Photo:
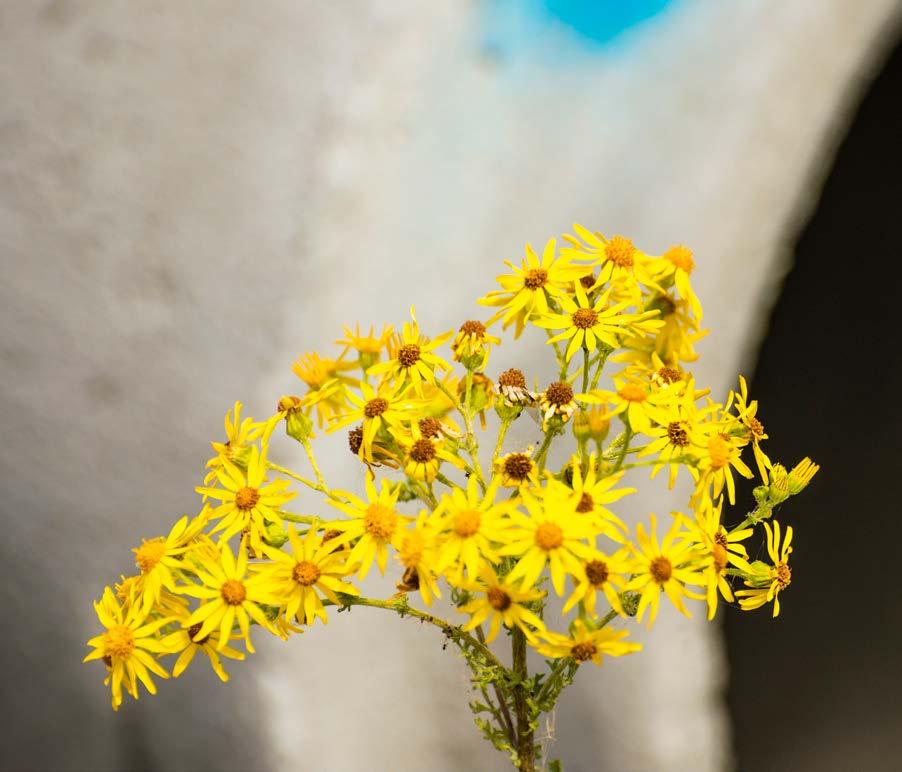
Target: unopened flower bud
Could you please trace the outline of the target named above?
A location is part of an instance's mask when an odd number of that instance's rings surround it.
[[[264,540],[268,545],[279,549],[288,539],[288,535],[284,528],[279,523],[272,521],[267,524],[263,536]]]
[[[806,457],[794,467],[789,474],[788,479],[788,487],[790,495],[796,495],[802,491],[810,482],[819,469],[818,465],[813,463],[810,458]]]
[[[575,414],[573,418],[572,427],[573,435],[579,442],[583,442],[591,436],[591,429],[588,415],[585,410],[580,409]]]
[[[303,401],[299,396],[288,395],[280,398],[277,408],[280,413],[285,413],[286,427],[286,434],[299,442],[305,442],[313,437],[313,423],[303,410]]]
[[[780,464],[775,464],[771,469],[769,490],[768,493],[771,504],[779,504],[786,500],[791,494],[789,483],[789,476],[785,468]]]

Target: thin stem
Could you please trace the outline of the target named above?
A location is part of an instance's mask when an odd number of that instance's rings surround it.
[[[282,511],[279,516],[284,520],[290,522],[312,525],[315,523],[319,523],[318,530],[324,530],[326,526],[321,519],[314,516],[310,516],[298,515]]]
[[[445,485],[449,488],[458,488],[459,486],[449,479],[442,473],[438,472],[435,479],[439,482]]]
[[[583,347],[583,362],[582,385],[581,393],[586,393],[588,389],[589,375],[589,352],[587,348]]]
[[[317,463],[313,449],[309,441],[305,441],[302,443],[315,474],[318,483],[324,490],[328,487]]]
[[[629,442],[633,434],[632,430],[628,427],[625,433],[625,437],[622,446],[621,446],[619,455],[613,471],[616,472],[622,468],[625,458],[629,448]]]
[[[553,430],[549,430],[545,435],[542,445],[540,447],[535,459],[536,464],[541,472],[544,469],[546,456],[552,442],[557,433]]]
[[[501,452],[505,438],[511,422],[510,420],[501,421],[498,437],[492,457],[492,465],[493,469]]]
[[[591,390],[594,390],[597,386],[603,369],[607,359],[613,349],[606,347],[600,355],[597,361],[597,368],[593,376],[591,386]]]
[[[478,442],[473,431],[471,418],[468,410],[460,402],[458,398],[449,391],[446,385],[439,380],[436,380],[436,387],[450,399],[456,410],[460,413],[464,420],[466,436],[466,447],[472,461],[472,465],[464,463],[469,473],[475,474],[484,494],[486,487],[478,457]],[[472,384],[472,373],[468,370],[466,386],[467,386],[466,396],[467,406],[469,402],[470,388]]]
[[[507,702],[498,684],[493,682],[493,688],[502,716],[502,727],[506,733],[512,746],[516,746],[517,741],[512,718],[510,714]],[[485,636],[481,624],[475,628],[479,641],[485,645]],[[488,697],[485,692],[485,688],[483,686],[483,692],[488,702]]]
[[[518,680],[514,687],[514,705],[517,722],[517,740],[518,766],[521,772],[535,772],[535,756],[534,731],[530,726],[530,721],[527,688],[526,683],[528,676],[526,656],[526,640],[525,635],[519,627],[514,627],[512,633],[512,649],[513,671]]]
[[[323,484],[316,483],[296,473],[291,470],[267,460],[267,467],[272,470],[291,478],[314,490],[318,491],[325,494],[329,497],[338,500],[343,500],[336,495]]]

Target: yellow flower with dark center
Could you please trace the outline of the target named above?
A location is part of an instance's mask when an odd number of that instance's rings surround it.
[[[562,423],[568,421],[578,406],[572,386],[565,381],[557,381],[550,384],[539,396],[540,407],[542,414],[542,425],[543,431],[548,431],[548,422],[555,416],[559,417]]]
[[[491,345],[499,345],[501,342],[500,338],[488,334],[485,324],[477,320],[468,320],[462,324],[451,345],[454,360],[461,362],[468,370],[479,371],[484,370],[488,362]]]
[[[620,656],[639,651],[643,648],[641,644],[624,640],[629,634],[627,630],[616,630],[606,626],[599,629],[590,629],[582,619],[578,619],[573,622],[570,636],[549,631],[538,634],[542,641],[536,648],[539,653],[555,659],[568,657],[580,664],[589,660],[598,665],[602,665],[603,655]]]
[[[347,514],[352,520],[346,521],[329,522],[331,527],[342,532],[342,541],[356,541],[347,559],[348,567],[353,570],[359,567],[358,577],[362,580],[368,573],[375,558],[380,571],[384,575],[388,559],[388,546],[393,546],[397,549],[404,527],[411,521],[410,517],[402,515],[395,509],[402,485],[393,485],[386,479],[381,480],[381,489],[377,491],[373,478],[367,474],[366,483],[367,501],[345,491],[334,491],[337,496],[329,499],[329,503]]]
[[[767,548],[768,554],[773,562],[772,566],[760,571],[756,570],[758,563],[750,565],[753,575],[745,581],[746,586],[754,589],[736,590],[736,595],[743,610],[751,610],[759,608],[769,602],[774,601],[773,617],[778,617],[780,610],[779,593],[791,584],[792,572],[788,564],[789,557],[793,550],[791,544],[793,536],[793,527],[786,527],[785,536],[781,544],[781,528],[779,522],[773,521],[773,529],[767,522],[763,523],[767,536]]]
[[[361,368],[365,372],[378,362],[382,351],[388,348],[394,330],[391,325],[384,325],[380,335],[375,335],[375,327],[371,326],[367,334],[361,334],[360,326],[357,322],[354,332],[347,326],[343,327],[345,338],[334,341],[336,344],[345,346],[345,351],[339,359],[343,359],[344,353],[349,349],[354,349],[358,354]]]
[[[419,397],[423,398],[423,383],[436,384],[435,368],[448,372],[452,369],[450,364],[433,352],[451,337],[451,331],[431,339],[421,334],[414,310],[411,308],[412,322],[404,322],[401,335],[396,337],[390,344],[390,359],[370,368],[369,373],[373,375],[382,375],[387,382],[393,383],[398,388],[410,383]]]
[[[497,280],[503,289],[490,292],[478,301],[481,305],[502,307],[489,321],[489,325],[502,318],[504,329],[515,322],[515,338],[519,338],[527,321],[548,313],[551,301],[559,301],[567,295],[574,281],[591,272],[591,267],[572,263],[568,257],[556,257],[556,239],[547,241],[541,261],[530,244],[526,246],[526,255],[519,268],[510,261],[505,261],[513,273],[498,276]]]
[[[679,399],[680,393],[676,388],[655,389],[646,381],[622,375],[613,377],[615,391],[598,390],[576,395],[577,400],[590,404],[601,404],[606,406],[610,415],[622,415],[633,432],[646,432],[655,425],[665,425],[669,424],[668,411],[671,405]]]
[[[683,530],[680,519],[675,518],[672,526],[661,543],[657,539],[655,515],[650,515],[650,535],[641,522],[637,527],[638,546],[631,545],[632,551],[631,570],[634,576],[624,589],[641,593],[637,611],[637,620],[641,622],[646,610],[650,610],[647,626],[651,627],[656,617],[662,590],[677,609],[687,617],[691,616],[683,601],[684,596],[700,600],[705,597],[687,590],[685,584],[706,586],[706,579],[695,565],[701,557],[697,549],[688,538],[689,534]]]
[[[208,485],[215,479],[216,473],[222,469],[223,460],[229,461],[240,468],[246,468],[248,458],[250,454],[251,444],[263,434],[265,424],[261,422],[256,422],[249,417],[242,420],[240,416],[242,404],[237,400],[232,411],[226,413],[224,423],[226,442],[222,443],[212,441],[211,445],[216,455],[207,461],[206,466],[209,470],[204,479],[204,483]]]
[[[523,372],[515,368],[511,368],[502,372],[498,378],[498,385],[499,391],[508,404],[518,406],[531,405],[539,401],[539,396],[536,392],[529,390]]]
[[[198,487],[197,492],[222,502],[209,513],[210,520],[220,520],[210,534],[222,531],[220,545],[244,530],[249,528],[250,544],[258,554],[262,547],[262,538],[268,523],[284,524],[279,512],[283,504],[294,498],[297,494],[287,490],[289,483],[284,480],[276,480],[264,486],[266,474],[266,452],[261,453],[255,445],[251,451],[246,472],[241,470],[229,462],[223,461],[223,469],[216,473],[222,488]]]
[[[679,293],[680,297],[686,301],[700,324],[703,314],[701,304],[691,285],[690,276],[695,267],[694,255],[691,249],[682,245],[675,245],[666,250],[661,257],[654,260],[652,269],[657,279],[662,285],[669,286],[673,284]]]
[[[396,557],[405,569],[402,581],[398,586],[399,590],[407,592],[417,590],[427,607],[431,605],[433,598],[440,598],[441,594],[437,580],[437,557],[434,530],[431,526],[427,511],[421,512],[413,526],[403,531],[399,540]]]
[[[531,484],[538,484],[538,470],[532,458],[534,447],[529,447],[521,452],[513,452],[500,456],[494,464],[494,471],[500,478],[502,486],[516,488]]]
[[[154,655],[173,653],[173,647],[161,641],[157,634],[162,627],[174,621],[175,617],[165,617],[148,622],[138,603],[131,603],[126,611],[118,602],[111,588],[106,587],[101,601],[94,603],[95,612],[106,631],[86,643],[95,649],[84,658],[83,663],[102,658],[107,666],[108,674],[104,683],[111,686],[113,709],[117,711],[123,700],[122,687],[135,699],[139,699],[137,685],[139,680],[151,694],[156,694],[156,687],[152,679],[151,673],[165,679],[170,675],[159,664]]]
[[[184,553],[188,551],[190,543],[206,523],[206,517],[202,515],[189,522],[187,515],[182,517],[173,527],[167,536],[143,541],[142,545],[132,550],[135,554],[135,562],[141,573],[137,585],[140,591],[142,613],[146,616],[155,604],[159,604],[164,588],[175,593],[176,587],[173,570],[181,570],[184,566],[183,561]]]
[[[445,461],[461,469],[465,466],[463,462],[451,448],[455,448],[456,444],[446,447],[446,441],[440,436],[440,429],[436,430],[432,437],[425,437],[420,427],[423,421],[411,422],[409,435],[399,433],[397,438],[405,453],[404,464],[404,470],[407,475],[415,480],[431,482],[435,479],[439,471],[440,464]],[[433,426],[427,422],[426,428],[432,430]],[[438,419],[425,419],[437,423]]]
[[[699,429],[704,439],[704,445],[700,450],[698,467],[700,476],[692,501],[693,506],[711,495],[709,491],[713,488],[713,498],[718,497],[726,486],[729,503],[735,505],[735,481],[732,470],[734,469],[745,478],[750,479],[754,476],[752,472],[740,457],[743,440],[731,435],[728,427],[721,423],[713,422],[699,425]]]
[[[587,460],[585,475],[578,457],[571,459],[572,480],[571,487],[577,515],[587,520],[594,531],[605,535],[619,543],[624,543],[623,533],[627,530],[626,523],[604,505],[618,501],[625,496],[636,492],[635,487],[615,488],[624,476],[623,471],[599,477],[599,462],[595,454],[591,454]]]
[[[330,433],[354,423],[362,422],[362,436],[357,455],[362,459],[369,462],[376,461],[373,448],[377,435],[383,427],[390,432],[401,430],[403,422],[410,420],[411,412],[417,405],[406,396],[407,389],[402,384],[382,384],[377,390],[365,382],[360,382],[361,396],[349,391],[347,397],[354,407],[335,420],[326,431]]]
[[[164,638],[164,643],[172,647],[173,653],[180,652],[172,671],[173,677],[178,677],[185,671],[199,651],[203,651],[216,675],[224,682],[229,682],[229,675],[223,668],[221,656],[240,661],[245,659],[244,653],[227,645],[219,648],[220,640],[220,630],[214,630],[198,640],[194,640],[202,627],[202,623],[196,623],[189,628],[177,630]]]
[[[589,300],[581,283],[577,281],[574,285],[576,302],[567,294],[559,298],[563,313],[551,312],[544,314],[533,322],[536,326],[552,330],[564,331],[549,338],[547,343],[551,344],[570,339],[565,355],[568,362],[581,348],[593,353],[601,342],[613,349],[619,348],[622,335],[641,337],[646,334],[653,334],[663,326],[663,322],[653,318],[660,313],[656,310],[639,313],[626,313],[625,309],[630,305],[630,301],[613,304],[609,303],[611,289],[598,296],[594,303]]]
[[[685,469],[697,483],[700,476],[695,466],[707,441],[705,437],[698,429],[699,413],[695,405],[694,381],[690,379],[683,394],[668,406],[668,412],[664,416],[667,420],[646,428],[643,432],[653,440],[637,453],[637,459],[658,454],[658,461],[652,466],[651,475],[652,480],[663,468],[668,467],[668,488],[673,488],[680,468]],[[682,382],[677,380],[662,388],[672,387]]]
[[[495,545],[504,541],[506,529],[510,526],[507,514],[515,505],[509,500],[496,503],[495,499],[501,482],[499,477],[493,478],[485,494],[481,495],[477,479],[473,475],[468,480],[466,490],[456,487],[443,496],[430,519],[440,537],[436,570],[440,573],[447,572],[452,581],[461,583],[464,570],[471,580],[476,578],[485,562],[496,564],[501,560]]]
[[[347,562],[348,554],[346,550],[340,549],[347,536],[325,540],[319,535],[317,523],[313,523],[302,539],[294,527],[288,530],[290,552],[264,545],[263,551],[274,563],[259,566],[259,588],[262,595],[268,596],[270,604],[282,608],[288,619],[312,625],[317,617],[325,624],[328,620],[328,616],[320,598],[320,594],[337,606],[342,605],[336,593],[359,596],[359,590],[345,581],[348,571]]]
[[[574,224],[575,236],[568,234],[563,237],[573,246],[562,248],[561,254],[579,259],[591,259],[594,265],[600,265],[600,271],[595,283],[596,288],[608,282],[619,283],[631,289],[631,294],[639,298],[639,284],[658,289],[658,284],[651,271],[653,264],[652,258],[645,253],[637,249],[631,240],[621,235],[616,235],[607,240],[600,232],[592,232],[578,224]]]
[[[475,595],[473,599],[458,610],[471,616],[470,620],[462,626],[462,630],[469,631],[489,620],[489,628],[486,638],[486,643],[491,643],[497,635],[502,625],[510,629],[516,627],[523,631],[529,641],[535,642],[534,631],[543,631],[545,626],[541,619],[525,605],[542,598],[544,593],[533,588],[525,589],[516,585],[509,575],[501,579],[489,564],[483,564],[477,581],[465,583],[461,586]]]
[[[757,400],[749,401],[747,384],[745,378],[740,374],[739,379],[740,388],[739,392],[731,391],[724,410],[728,411],[735,402],[736,416],[745,429],[745,439],[751,444],[758,471],[765,486],[769,482],[768,471],[773,465],[769,458],[764,452],[760,445],[762,441],[768,438],[763,425],[757,416],[758,406]]]
[[[620,598],[620,593],[629,580],[629,567],[626,550],[622,550],[611,556],[598,551],[593,551],[588,558],[582,559],[582,573],[572,575],[574,590],[563,606],[562,613],[566,614],[578,603],[582,603],[589,614],[596,614],[596,594],[601,591],[613,610],[624,616],[624,612]]]
[[[563,595],[567,574],[578,576],[582,570],[581,559],[588,559],[593,552],[584,541],[593,534],[591,525],[566,506],[569,490],[564,486],[549,486],[535,490],[537,497],[522,489],[519,496],[529,515],[525,515],[518,511],[511,512],[512,527],[505,535],[505,546],[498,551],[500,555],[518,556],[518,561],[507,577],[512,581],[520,579],[522,589],[534,586],[545,567],[548,565],[553,587],[558,595]]]
[[[261,580],[259,576],[248,578],[248,554],[246,542],[242,540],[236,558],[227,542],[221,545],[219,560],[205,562],[195,569],[194,574],[202,583],[181,585],[178,589],[179,593],[200,599],[202,603],[191,615],[185,623],[186,628],[201,624],[192,637],[193,641],[200,641],[216,630],[220,631],[216,649],[220,652],[224,650],[231,638],[236,621],[249,653],[255,651],[250,638],[249,629],[251,619],[273,634],[277,634],[260,606],[269,602],[261,588]]]

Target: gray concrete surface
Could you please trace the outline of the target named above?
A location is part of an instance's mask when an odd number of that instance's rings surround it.
[[[758,323],[786,265],[786,233],[805,206],[844,124],[847,106],[881,50],[881,34],[898,4],[887,0],[688,2],[639,29],[621,52],[591,55],[572,49],[564,32],[550,39],[570,52],[566,68],[545,55],[491,59],[479,51],[480,5],[467,3],[306,3],[12,2],[0,6],[0,449],[7,677],[4,694],[7,769],[502,769],[469,723],[465,675],[429,632],[359,612],[290,644],[268,643],[223,686],[201,668],[113,716],[97,669],[78,664],[94,624],[89,600],[131,564],[128,548],[198,506],[193,490],[225,409],[238,397],[258,416],[294,385],[291,358],[335,338],[343,322],[399,321],[412,301],[430,327],[456,324],[490,283],[500,261],[576,221],[630,234],[651,252],[678,240],[694,246],[710,335],[697,374],[719,389],[729,386],[760,331]],[[559,706],[555,733],[568,770],[720,770],[732,763],[722,696],[725,673],[716,628],[663,615],[643,654],[586,675]],[[357,473],[336,446],[326,465],[333,474]],[[649,495],[636,510],[667,508],[663,498]]]

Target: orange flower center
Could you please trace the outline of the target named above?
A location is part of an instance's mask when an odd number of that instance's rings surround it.
[[[136,550],[136,564],[144,575],[149,572],[164,558],[166,547],[165,541],[161,538],[158,538],[146,541]]]
[[[466,538],[471,536],[478,532],[481,522],[481,515],[479,511],[470,509],[460,511],[455,517],[453,529],[456,534],[462,538]]]
[[[416,441],[411,447],[409,454],[410,458],[416,463],[420,463],[424,464],[433,460],[436,456],[436,450],[434,445],[431,440],[423,438]]]
[[[549,551],[559,548],[563,543],[563,533],[560,527],[553,523],[546,522],[539,525],[535,534],[535,542],[542,550]]]
[[[712,553],[714,566],[718,573],[723,571],[726,568],[728,560],[728,556],[727,549],[722,545],[716,542],[712,547]]]
[[[571,655],[573,659],[579,662],[582,662],[590,660],[596,655],[597,651],[596,645],[589,641],[574,644],[571,649]]]
[[[618,395],[624,400],[630,402],[644,402],[648,397],[647,389],[643,385],[636,383],[627,383],[618,391]]]
[[[320,576],[320,570],[318,566],[307,560],[297,563],[292,572],[293,579],[299,584],[303,586],[309,586],[314,584]]]
[[[684,427],[682,422],[676,421],[669,424],[667,428],[667,434],[669,442],[676,447],[686,447],[689,443],[688,432]]]
[[[573,399],[574,394],[571,386],[564,382],[554,382],[548,386],[545,392],[545,397],[550,404],[557,406],[563,406],[569,404]]]
[[[364,407],[364,417],[371,419],[383,414],[388,410],[389,404],[387,400],[380,397],[367,401]]]
[[[506,611],[512,604],[512,599],[505,591],[498,587],[490,587],[487,592],[487,599],[491,607],[498,611]]]
[[[572,322],[575,327],[582,329],[588,329],[594,326],[598,321],[598,315],[596,311],[590,308],[580,308],[571,315]]]
[[[483,339],[486,333],[486,327],[482,322],[475,320],[468,320],[460,327],[459,331],[469,336],[474,336],[479,339]]]
[[[236,492],[235,503],[237,508],[241,510],[251,510],[259,502],[260,495],[257,489],[252,487],[243,487]]]
[[[548,277],[548,271],[542,268],[529,269],[524,278],[524,287],[531,290],[536,290],[541,288],[547,283]]]
[[[649,570],[652,577],[658,584],[663,584],[671,578],[673,571],[672,563],[666,556],[658,556],[651,561]]]
[[[368,505],[364,518],[364,529],[368,534],[377,539],[383,541],[389,540],[394,534],[397,526],[398,517],[395,511],[377,502]]]
[[[108,629],[103,635],[103,643],[106,656],[126,659],[131,655],[134,650],[136,645],[134,635],[131,629],[124,625],[117,625]]]
[[[397,358],[399,362],[403,367],[408,368],[413,366],[420,360],[421,352],[419,345],[415,344],[406,344],[401,346],[398,351]]]
[[[633,243],[630,239],[616,235],[605,245],[605,253],[607,258],[617,266],[623,268],[628,268],[633,266],[636,249]]]
[[[786,563],[780,562],[775,567],[776,578],[778,582],[780,589],[783,589],[791,583],[791,570]]]
[[[669,261],[676,267],[683,270],[687,273],[691,273],[694,267],[693,253],[691,249],[682,245],[671,246],[662,256]]]
[[[245,599],[247,594],[245,586],[240,580],[228,579],[221,587],[221,596],[226,603],[230,605],[237,606],[241,604]]]
[[[533,466],[532,462],[529,457],[524,454],[516,453],[507,457],[504,462],[503,467],[505,474],[511,479],[519,482],[527,479],[532,470]]]
[[[712,436],[708,442],[708,448],[712,469],[721,469],[729,464],[731,446],[722,435],[717,434]]]
[[[507,386],[525,389],[527,385],[525,377],[522,371],[515,368],[511,368],[501,373],[498,378],[498,382],[500,386]]]

